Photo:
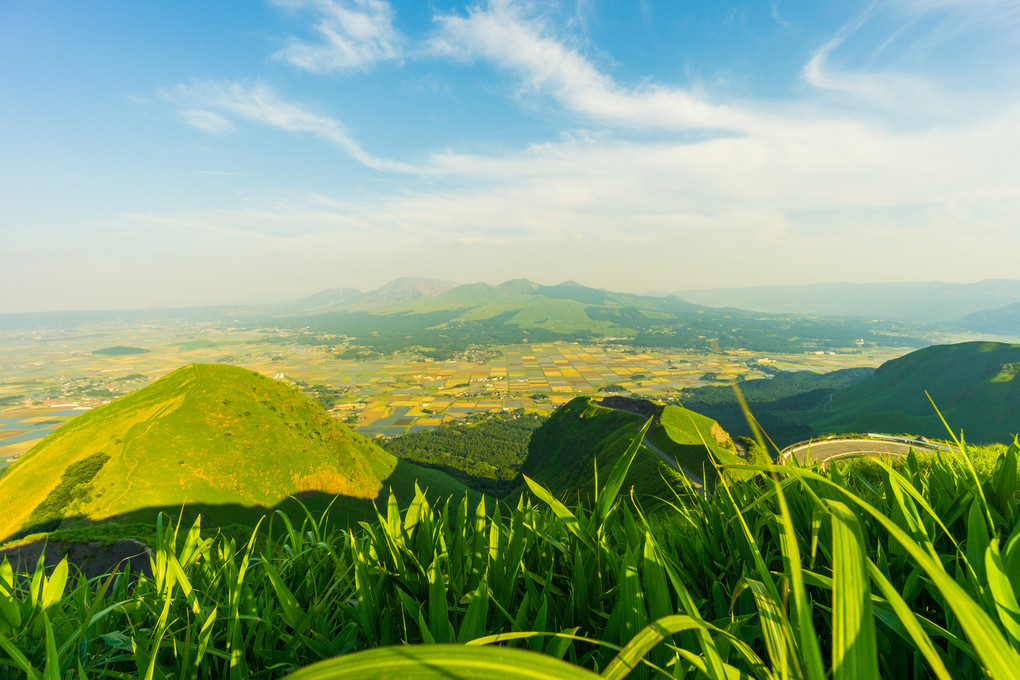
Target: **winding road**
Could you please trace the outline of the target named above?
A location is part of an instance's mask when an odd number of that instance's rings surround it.
[[[917,451],[935,451],[946,447],[921,440],[874,434],[852,438],[814,440],[795,444],[783,450],[777,462],[786,463],[793,456],[802,464],[816,464],[825,463],[835,459],[855,457],[899,457],[907,455],[912,448]]]

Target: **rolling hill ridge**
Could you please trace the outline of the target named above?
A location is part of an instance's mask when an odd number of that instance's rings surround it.
[[[1020,302],[1020,280],[991,279],[969,284],[941,282],[867,283],[820,283],[804,285],[780,285],[677,291],[676,295],[696,303],[718,307],[731,307],[773,313],[793,313],[905,320],[929,323],[951,323],[966,327],[963,317]]]
[[[821,408],[787,414],[790,419],[808,425],[818,433],[849,432],[903,432],[944,439],[948,434],[935,410],[936,405],[956,433],[963,426],[966,439],[974,443],[1011,442],[1020,426],[1020,345],[994,342],[969,342],[928,347],[887,362],[878,368],[872,376],[833,393],[831,402]]]

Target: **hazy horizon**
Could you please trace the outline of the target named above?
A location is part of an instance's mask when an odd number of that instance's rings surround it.
[[[647,1],[633,7],[595,0],[557,3],[387,2],[383,0],[274,0],[227,6],[191,1],[170,5],[12,0],[0,7],[0,120],[4,129],[0,158],[0,313],[197,306],[293,300],[330,287],[369,290],[406,275],[466,282],[528,278],[548,285],[570,279],[592,287],[632,293],[829,282],[972,281],[1013,277],[1020,244],[1020,5],[1010,0],[893,0],[883,3],[742,3],[721,7]]]
[[[405,279],[440,280],[427,277],[401,276],[378,285],[333,287],[303,291],[296,294],[215,300],[173,301],[166,304],[154,304],[138,306],[119,306],[39,309],[7,311],[0,311],[0,315],[50,314],[89,312],[136,311],[185,308],[263,306],[292,303],[315,295],[333,290],[354,289],[362,293],[368,293]],[[857,282],[837,281],[796,284],[768,284],[741,286],[717,286],[709,288],[693,288],[670,290],[623,290],[588,284],[583,281],[567,280],[531,281],[542,286],[553,286],[566,283],[573,283],[610,292],[647,296],[660,296],[681,295],[685,293],[705,293],[767,289],[775,287],[808,288],[815,286],[906,286],[929,285],[968,286],[993,281],[1015,282],[1020,284],[1020,278],[1012,279],[983,279],[976,281],[962,282],[942,280],[910,281],[875,281]],[[515,277],[511,279],[480,281],[462,281],[442,280],[457,285],[485,284],[495,286],[514,280],[520,280],[525,277]],[[694,299],[695,304],[707,304]],[[710,307],[719,305],[707,303]]]

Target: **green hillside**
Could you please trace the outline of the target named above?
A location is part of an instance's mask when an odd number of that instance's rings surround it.
[[[594,489],[596,463],[599,480],[605,480],[619,457],[626,451],[648,416],[601,406],[592,397],[577,397],[557,410],[532,436],[528,456],[521,468],[521,473],[537,481],[559,496],[580,496],[588,498]],[[662,406],[649,401],[620,399],[632,402],[640,409],[657,414],[646,440],[712,486],[717,477],[704,443],[721,463],[743,465],[729,436],[714,420],[673,405]],[[625,491],[634,486],[636,496],[648,502],[656,498],[673,498],[673,490],[684,487],[683,475],[649,447],[642,445],[635,456],[623,487]]]
[[[1005,336],[1020,336],[1020,302],[1018,302],[989,310],[981,311],[970,314],[956,321],[955,325],[974,332],[999,334]]]
[[[853,368],[824,373],[816,373],[811,371],[777,372],[769,379],[755,379],[738,382],[739,389],[758,423],[777,446],[782,447],[809,439],[813,434],[811,428],[802,423],[791,422],[787,416],[791,412],[825,408],[834,392],[866,379],[875,372],[870,368]],[[732,385],[714,385],[680,390],[679,401],[688,408],[713,418],[727,431],[735,436],[754,437]]]
[[[945,438],[946,431],[927,396],[927,392],[948,422],[958,432],[962,427],[967,440],[975,442],[1010,442],[1020,427],[1020,345],[989,342],[971,342],[958,344],[927,347],[883,364],[870,378],[835,392],[827,406],[788,415],[791,419],[807,424],[819,433],[842,432],[906,432],[924,436]]]
[[[235,366],[194,364],[177,370],[147,387],[80,416],[55,431],[18,460],[0,480],[0,539],[29,528],[52,528],[65,518],[147,520],[154,516],[154,509],[165,509],[176,515],[184,505],[215,523],[249,522],[294,495],[316,507],[339,495],[341,511],[363,514],[388,485],[396,490],[398,497],[411,497],[415,480],[438,496],[463,492],[464,487],[444,474],[402,462],[329,417],[319,405],[287,385]]]

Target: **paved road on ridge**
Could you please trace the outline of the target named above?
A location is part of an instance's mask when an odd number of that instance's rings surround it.
[[[642,441],[645,446],[654,452],[666,462],[688,478],[697,491],[708,498],[709,493],[700,477],[686,469],[677,462],[675,458],[665,453],[655,445],[651,443],[646,434]],[[607,406],[601,403],[597,404],[602,408],[628,413],[644,417],[644,415],[631,410]]]

